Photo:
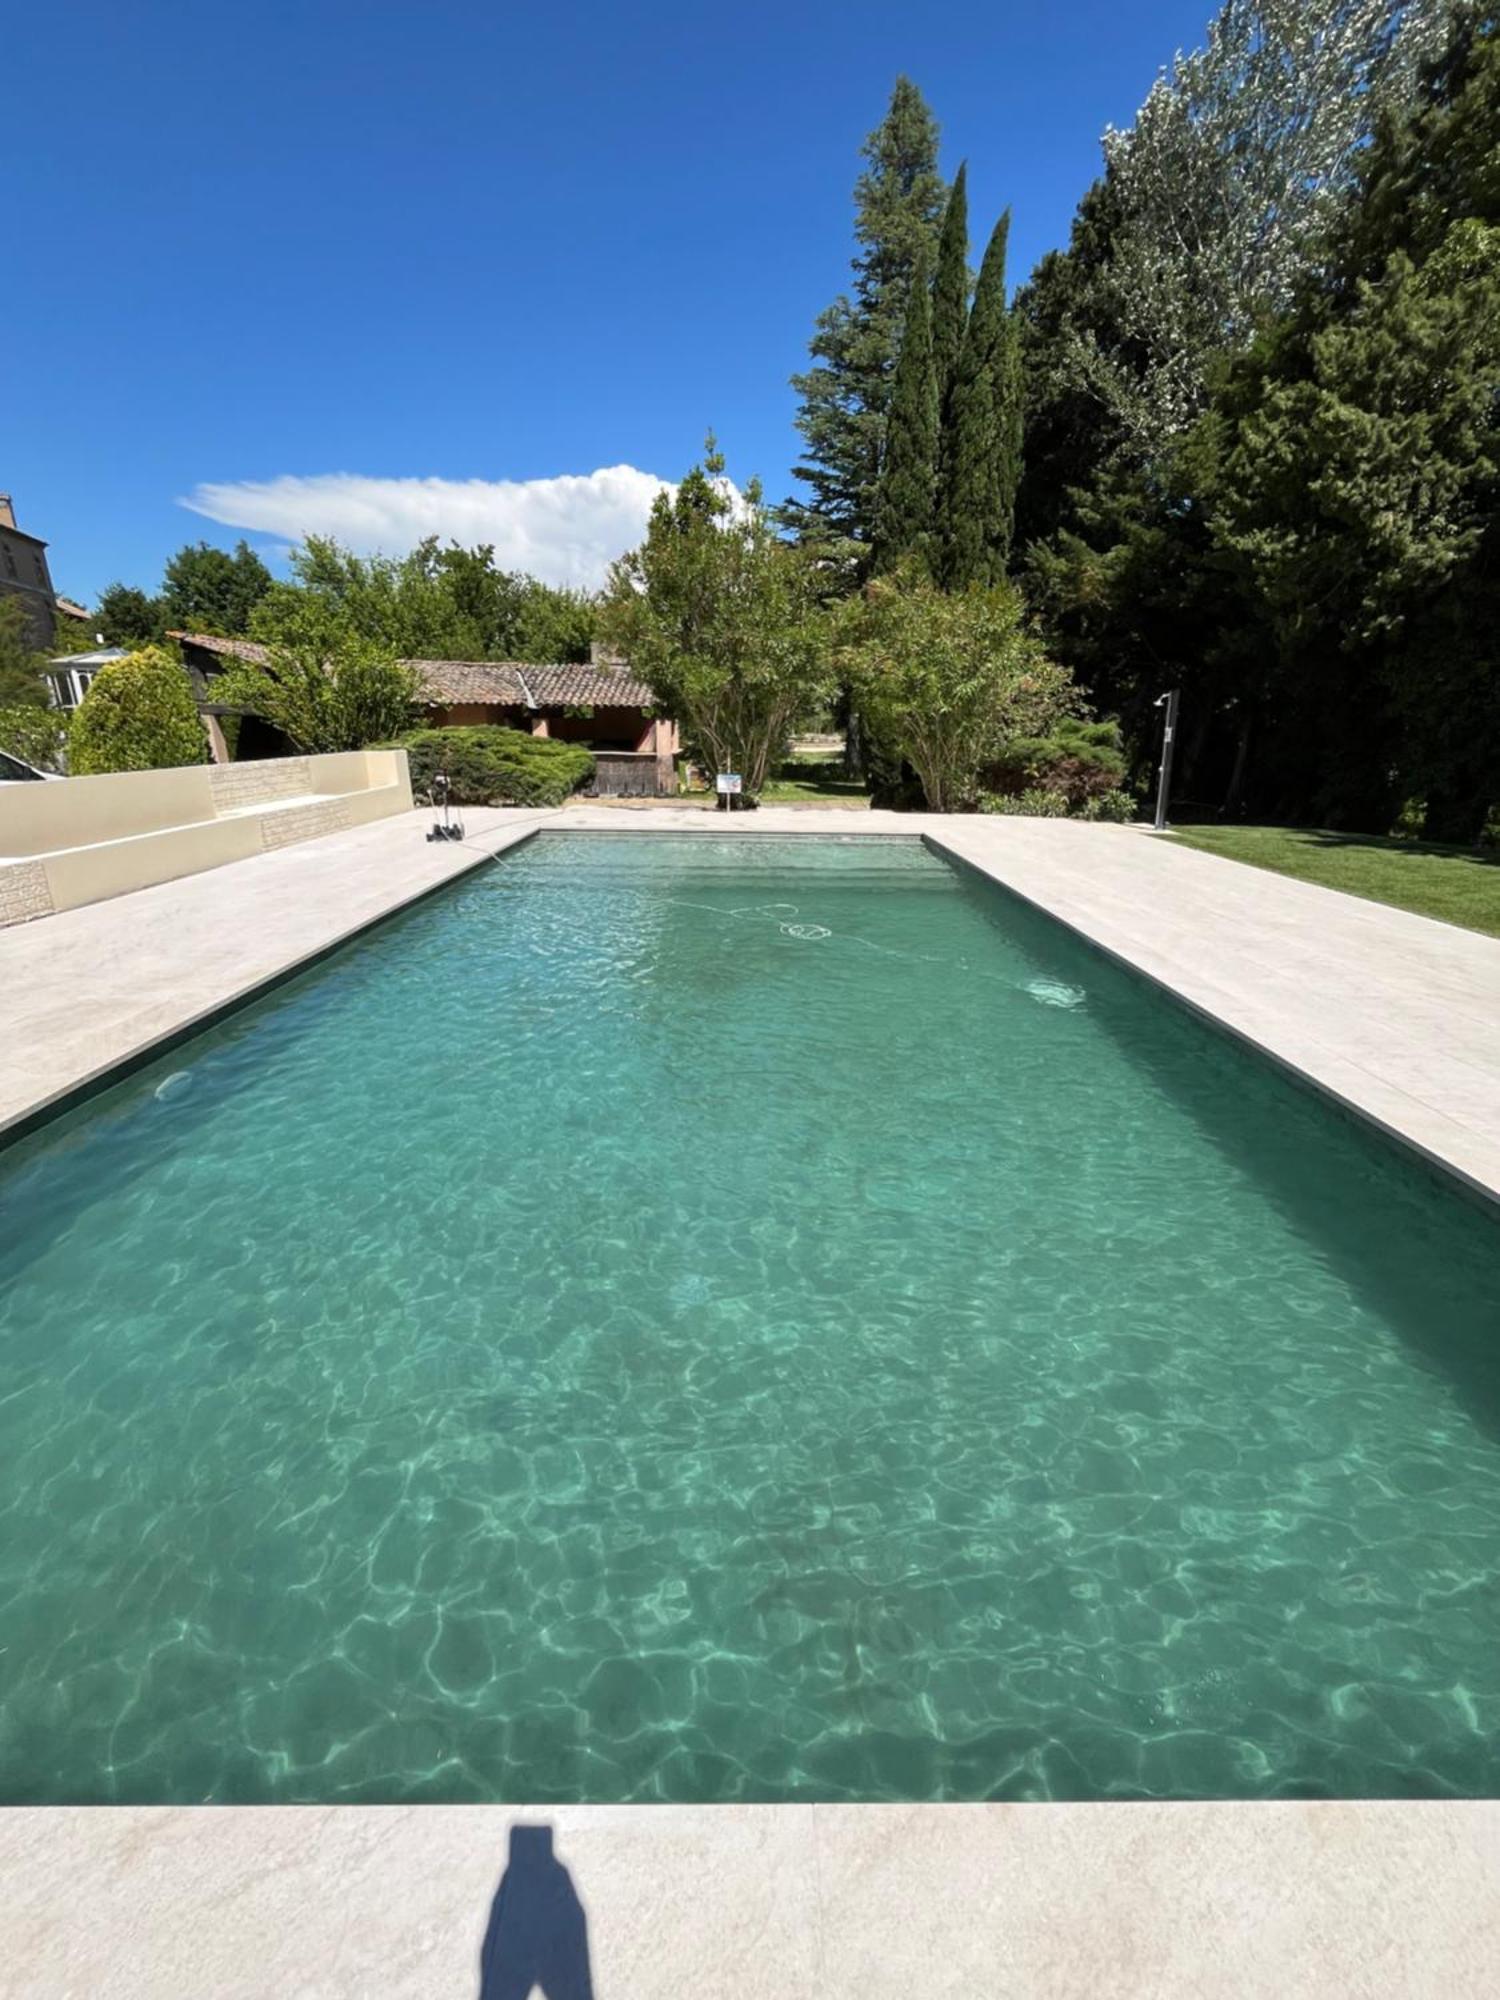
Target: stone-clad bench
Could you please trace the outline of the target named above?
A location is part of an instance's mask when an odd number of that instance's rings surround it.
[[[0,786],[0,926],[28,920],[299,842],[412,808],[407,759],[403,749],[332,754]]]

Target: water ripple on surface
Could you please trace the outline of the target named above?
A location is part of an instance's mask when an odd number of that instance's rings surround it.
[[[957,875],[913,843],[543,837],[12,1152],[0,1174],[0,1775],[7,1800],[1058,1798],[1492,1793],[1500,1780],[1500,1383],[1495,1226],[1039,918]]]

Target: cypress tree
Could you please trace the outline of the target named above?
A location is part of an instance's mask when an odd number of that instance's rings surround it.
[[[801,403],[795,420],[805,448],[793,475],[811,489],[811,498],[788,501],[780,518],[801,540],[815,542],[835,555],[862,560],[871,542],[888,407],[917,253],[935,250],[946,190],[937,168],[938,127],[920,91],[905,76],[898,78],[885,119],[864,144],[865,167],[855,187],[857,253],[853,261],[853,294],[839,297],[819,316],[810,346],[813,366],[791,379]]]
[[[1018,495],[1024,463],[1024,387],[1020,327],[1013,310],[1004,311],[996,363],[992,367],[993,431],[992,482],[988,520],[988,538],[990,581],[999,582],[1007,574],[1014,540]]]
[[[958,367],[968,310],[969,281],[967,264],[968,244],[966,190],[966,165],[961,163],[953,183],[942,223],[932,301],[932,340],[935,375],[940,407],[946,413]]]
[[[998,581],[1004,576],[1013,531],[1016,491],[1019,480],[1021,431],[1019,349],[1006,299],[1005,272],[1009,211],[997,223],[984,257],[958,363],[943,442],[939,572],[950,589]]]
[[[925,255],[920,254],[913,275],[905,325],[886,424],[886,440],[874,520],[875,568],[890,569],[904,557],[929,549],[935,524],[939,407],[933,340],[932,312]]]

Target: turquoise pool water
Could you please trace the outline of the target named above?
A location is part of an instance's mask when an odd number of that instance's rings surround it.
[[[6,1801],[877,1799],[1476,1794],[1500,1791],[1500,1234],[1493,1221],[1035,914],[905,842],[543,836],[0,1158],[0,1793]]]

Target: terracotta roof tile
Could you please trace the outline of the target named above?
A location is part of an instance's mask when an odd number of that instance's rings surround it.
[[[571,706],[618,707],[650,707],[654,701],[649,687],[622,669],[600,665],[578,664],[534,665],[510,662],[410,659],[402,662],[417,672],[425,698],[434,704],[535,708]],[[167,636],[224,657],[264,662],[269,648],[256,642],[174,630]]]
[[[172,629],[166,634],[168,638],[229,658],[235,658],[262,664],[269,654],[266,645],[242,639],[236,639]]]
[[[584,664],[529,667],[522,669],[539,706],[575,705],[643,707],[652,706],[653,698],[649,687],[626,672],[598,666]]]
[[[425,697],[432,702],[529,708],[532,704],[520,669],[507,663],[413,659],[402,662],[416,671]]]

